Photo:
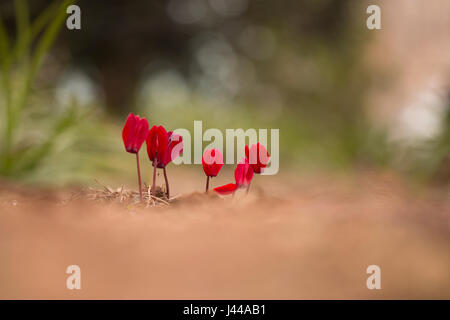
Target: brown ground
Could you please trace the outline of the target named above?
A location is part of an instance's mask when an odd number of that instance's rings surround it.
[[[354,177],[314,178],[295,176],[276,178],[257,176],[249,196],[223,199],[199,194],[190,195],[172,205],[141,209],[116,203],[98,203],[81,199],[64,202],[68,197],[68,192],[40,191],[2,186],[0,193],[0,298],[151,299],[220,299],[387,298],[450,298],[450,197],[448,192],[412,187],[394,175],[365,173]],[[66,290],[66,267],[73,264],[81,266],[82,290]],[[367,290],[366,285],[366,267],[372,264],[381,266],[381,290]],[[272,182],[264,185],[263,179]]]

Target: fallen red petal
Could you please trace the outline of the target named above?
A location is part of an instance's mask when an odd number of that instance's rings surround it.
[[[236,184],[232,183],[229,184],[225,185],[214,188],[215,189],[213,190],[222,195],[228,195],[234,193],[238,187],[237,186]]]

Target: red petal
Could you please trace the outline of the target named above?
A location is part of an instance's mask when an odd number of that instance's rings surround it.
[[[177,134],[173,134],[173,132],[168,132],[169,142],[168,147],[163,158],[163,160],[162,165],[165,166],[173,160],[175,159],[182,153],[183,149],[183,145],[182,138],[181,136]]]
[[[248,186],[250,183],[253,177],[253,165],[250,165],[248,159],[244,157],[242,161],[238,163],[238,164],[235,170],[235,179],[236,183],[239,187],[242,186]]]
[[[250,147],[249,155],[247,158],[249,159],[249,163],[253,166],[255,174],[256,173],[261,173],[262,171],[261,169],[266,167],[269,161],[269,154],[267,150],[264,145],[258,142],[255,146],[255,144]]]
[[[244,176],[245,164],[241,163],[239,163],[236,168],[235,171],[235,180],[237,185],[239,186],[243,184],[244,180]]]
[[[122,136],[125,148],[128,152],[134,153],[133,150],[133,142],[135,134],[136,122],[136,121],[135,117],[133,113],[130,113],[128,116],[125,124],[122,131]]]
[[[213,190],[222,195],[228,195],[234,193],[236,190],[238,188],[236,184],[231,183],[229,184],[214,188],[215,189]]]
[[[147,151],[150,161],[154,161],[157,149],[158,140],[157,135],[157,126],[155,125],[149,130],[148,135],[146,140],[147,146]]]
[[[245,181],[244,185],[247,186],[249,185],[254,175],[254,166],[249,164],[247,168],[247,169],[245,177]]]
[[[163,126],[159,126],[158,129],[157,133],[158,139],[158,151],[157,149],[158,154],[157,155],[159,159],[157,160],[161,163],[168,147],[168,143],[169,143],[168,139],[168,135],[167,132]]]
[[[145,118],[141,118],[138,123],[137,126],[134,144],[134,148],[138,151],[140,150],[142,145],[146,139],[148,135],[149,130],[148,129],[148,122]]]

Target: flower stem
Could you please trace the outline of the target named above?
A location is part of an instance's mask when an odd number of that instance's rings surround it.
[[[206,189],[205,193],[206,192],[207,194],[209,187],[210,176],[207,176]]]
[[[143,200],[142,189],[141,175],[140,170],[139,156],[137,152],[136,154],[137,168],[138,180],[139,186],[140,202],[144,201]]]
[[[246,194],[250,193],[249,192],[250,187],[251,183],[250,181],[249,183],[246,190]]]
[[[166,168],[164,165],[163,169],[164,177],[165,178],[166,190],[167,198],[170,199],[169,185],[167,176],[166,172]]]
[[[156,196],[155,190],[156,176],[157,165],[157,161],[156,158],[153,162],[154,171],[153,172],[153,179],[151,193],[154,196]]]

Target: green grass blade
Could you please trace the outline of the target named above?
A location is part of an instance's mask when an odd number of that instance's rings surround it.
[[[32,59],[31,70],[32,79],[37,72],[41,65],[46,54],[51,46],[55,40],[65,20],[66,16],[66,8],[74,2],[74,0],[65,0],[59,8],[55,18],[53,19],[52,23],[48,26],[39,42],[34,55]]]
[[[74,2],[73,0],[65,0],[60,6],[57,13],[52,22],[48,25],[41,38],[31,59],[30,68],[29,68],[25,79],[25,83],[23,91],[19,97],[19,101],[17,107],[19,111],[22,110],[26,103],[32,83],[38,71],[42,64],[44,58],[48,51],[55,40],[58,33],[65,20],[66,14],[66,10],[67,6]]]
[[[17,42],[16,51],[18,56],[24,56],[24,55],[28,56],[29,52],[29,46],[31,38],[30,29],[30,23],[29,10],[28,5],[26,0],[15,0],[16,26],[17,24]]]
[[[9,38],[6,32],[6,30],[4,26],[3,21],[0,16],[0,58],[2,65],[8,60],[9,56]]]
[[[54,1],[32,22],[30,28],[29,33],[29,37],[25,38],[20,47],[18,42],[14,50],[14,57],[16,61],[20,61],[22,59],[25,52],[24,48],[28,48],[36,37],[37,37],[44,28],[55,15],[60,5],[59,1]]]

